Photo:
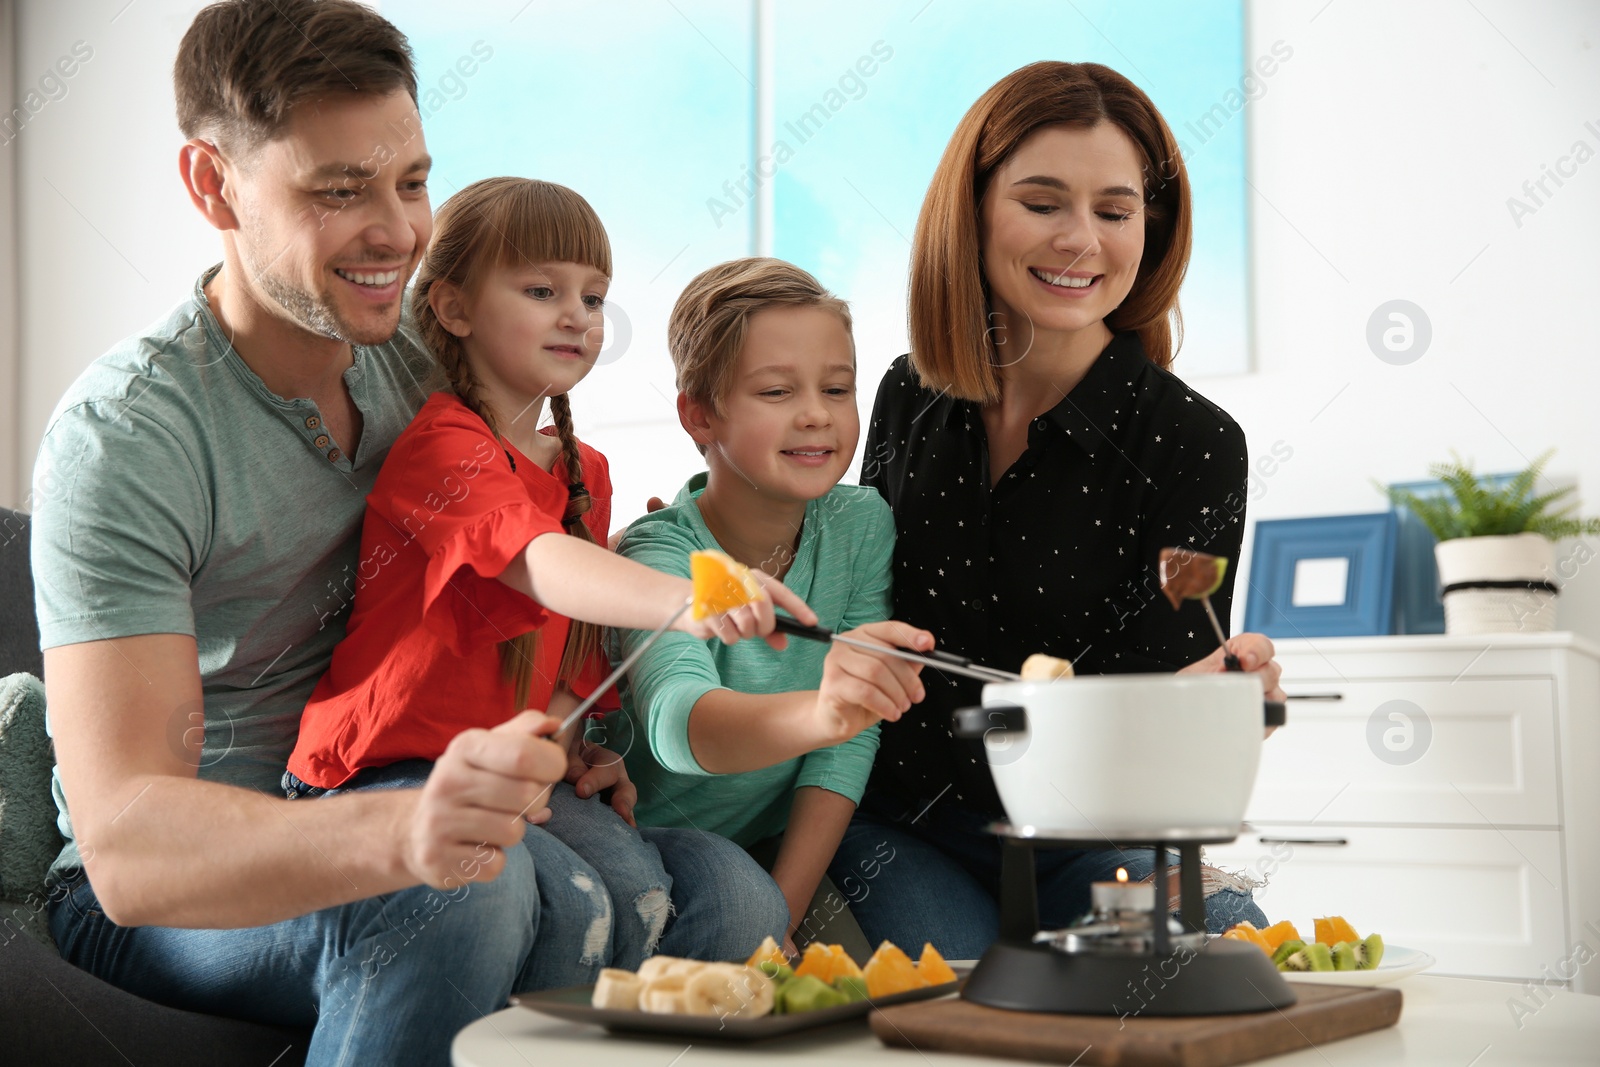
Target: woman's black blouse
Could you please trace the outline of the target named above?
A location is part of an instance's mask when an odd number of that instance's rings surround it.
[[[1229,415],[1147,360],[1136,333],[1117,334],[1077,386],[1029,428],[1027,449],[994,487],[990,485],[986,433],[979,406],[922,387],[906,355],[895,361],[880,384],[863,458],[862,483],[877,488],[893,510],[898,534],[893,581],[895,618],[932,631],[940,648],[1013,672],[1036,651],[1072,660],[1079,674],[1172,671],[1214,652],[1217,642],[1199,602],[1185,602],[1177,612],[1160,592],[1157,567],[1160,548],[1179,545],[1237,561],[1242,538],[1247,472],[1245,435]],[[980,742],[954,738],[951,711],[980,703],[981,683],[924,667],[927,698],[896,723],[883,723],[872,784],[910,799],[947,797],[996,817],[1003,815]],[[1212,605],[1226,628],[1236,572],[1231,565]]]

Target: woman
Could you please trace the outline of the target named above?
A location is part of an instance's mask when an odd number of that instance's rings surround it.
[[[1175,140],[1148,96],[1103,65],[1042,62],[1015,71],[985,93],[959,124],[930,185],[915,234],[909,300],[911,353],[894,362],[880,386],[864,456],[863,482],[879,489],[896,513],[895,618],[935,632],[940,648],[1012,670],[1034,651],[1074,660],[1079,673],[1221,670],[1223,651],[1196,606],[1175,613],[1160,594],[1156,566],[1161,547],[1181,546],[1236,560],[1241,541],[1247,459],[1244,435],[1231,418],[1169,373],[1178,321],[1177,295],[1190,252],[1190,190]],[[931,939],[948,958],[976,958],[997,936],[999,841],[984,828],[1004,815],[980,744],[952,737],[950,712],[980,702],[979,683],[924,670],[927,698],[897,723],[885,723],[871,786],[830,871],[869,936],[908,945]],[[1038,852],[1040,915],[1044,927],[1062,927],[1089,908],[1089,885],[1124,867],[1135,880],[1153,873],[1153,850],[1107,850]],[[1207,869],[1207,924],[1215,931],[1243,918],[1265,925],[1246,883]],[[1260,671],[1267,695],[1282,699],[1271,643],[1262,635],[1240,635],[1227,642],[1247,670]],[[1228,617],[1232,571],[1212,602]]]

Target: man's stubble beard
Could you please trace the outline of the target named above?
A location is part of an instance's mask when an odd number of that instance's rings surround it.
[[[331,293],[307,290],[274,270],[279,254],[258,269],[254,261],[253,249],[260,245],[252,238],[241,250],[249,274],[264,296],[277,305],[298,325],[316,335],[350,344],[367,346],[381,344],[391,340],[398,328],[398,313],[393,323],[376,331],[364,331],[344,319]]]

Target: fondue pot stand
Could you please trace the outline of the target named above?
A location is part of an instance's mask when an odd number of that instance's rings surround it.
[[[1263,727],[1286,721],[1282,703],[1264,702],[1256,676],[1233,673],[1201,676],[1135,675],[986,685],[983,706],[954,712],[955,736],[982,741],[1009,820],[988,827],[1001,838],[1000,937],[983,955],[961,993],[965,999],[997,1009],[1136,1017],[1260,1012],[1292,1005],[1297,998],[1264,951],[1242,942],[1207,937],[1199,849],[1236,839],[1253,784]],[[1039,930],[1035,854],[1037,848],[1102,848],[1153,847],[1154,883],[1144,902],[1130,902],[1133,892],[1096,889],[1095,909],[1060,930]],[[1170,847],[1179,853],[1179,918],[1170,918],[1167,893]]]

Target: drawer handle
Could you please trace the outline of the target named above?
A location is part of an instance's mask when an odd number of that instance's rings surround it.
[[[1347,838],[1300,838],[1259,836],[1258,840],[1262,844],[1282,844],[1327,847],[1347,846],[1349,842]]]
[[[1339,693],[1307,693],[1303,694],[1287,694],[1287,700],[1338,701],[1343,700],[1343,694]]]

